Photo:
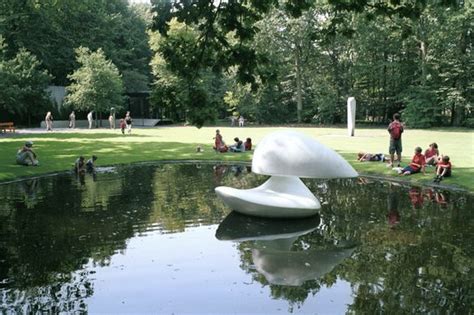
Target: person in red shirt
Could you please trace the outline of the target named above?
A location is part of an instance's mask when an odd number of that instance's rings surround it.
[[[252,149],[252,142],[251,138],[246,138],[246,140],[244,144],[245,148],[245,151],[251,151]]]
[[[428,149],[426,150],[424,156],[425,154],[426,164],[429,165],[436,165],[438,162],[438,158],[439,154],[438,145],[435,143],[431,143],[433,144],[430,144]]]
[[[449,156],[443,156],[441,160],[437,165],[436,170],[436,176],[434,180],[434,182],[439,183],[443,178],[444,177],[450,177],[451,175],[451,165]]]
[[[216,152],[218,152],[223,153],[228,151],[228,147],[226,146],[221,134],[219,129],[216,130],[216,135],[214,138],[215,142],[213,148]]]
[[[402,170],[400,175],[409,175],[413,174],[418,173],[422,170],[424,175],[425,173],[425,166],[426,162],[425,160],[425,156],[421,153],[422,151],[421,147],[416,147],[415,150],[415,155],[414,155],[410,164]]]
[[[394,158],[396,152],[397,156],[398,167],[400,167],[401,160],[402,146],[402,142],[401,138],[404,130],[404,125],[400,122],[400,113],[395,113],[393,116],[393,121],[389,125],[387,129],[390,135],[389,154],[390,152],[390,162],[388,166],[392,167],[395,161]]]

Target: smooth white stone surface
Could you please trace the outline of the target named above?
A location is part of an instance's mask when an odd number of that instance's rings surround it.
[[[306,178],[326,178],[324,179],[357,177],[359,175],[348,162],[342,158],[339,154],[310,137],[302,133],[290,130],[274,132],[264,137],[258,144],[253,155],[252,168],[252,172],[259,174],[283,176],[294,176]]]
[[[281,177],[279,176],[272,176],[269,180],[257,188],[242,190],[222,186],[215,188],[216,193],[231,209],[244,214],[255,216],[277,218],[298,218],[311,216],[317,214],[317,210],[321,207],[317,199],[298,177],[290,176]]]
[[[355,130],[356,107],[356,101],[354,97],[349,97],[347,101],[347,115],[348,135],[350,136],[354,136]]]

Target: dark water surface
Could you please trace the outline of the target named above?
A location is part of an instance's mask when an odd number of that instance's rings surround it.
[[[323,205],[320,216],[302,220],[266,220],[247,217],[232,213],[215,196],[214,187],[221,185],[244,188],[256,187],[266,179],[241,166],[183,165],[163,164],[102,169],[94,179],[90,174],[81,179],[67,174],[0,185],[0,313],[75,313],[238,314],[381,314],[470,314],[474,309],[474,241],[473,196],[428,188],[407,187],[364,179],[344,180],[304,180],[309,188],[320,198]]]

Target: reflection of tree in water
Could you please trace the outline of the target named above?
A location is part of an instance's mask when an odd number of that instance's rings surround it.
[[[252,249],[256,245],[251,241],[241,242],[238,247],[241,259],[241,268],[251,275],[252,279],[270,288],[271,297],[289,300],[289,310],[302,306],[309,296],[317,294],[321,287],[333,285],[338,278],[348,281],[352,284],[354,300],[347,311],[362,314],[386,313],[391,314],[414,313],[443,313],[468,314],[474,303],[474,258],[474,221],[466,206],[474,202],[471,196],[442,191],[444,198],[442,203],[436,200],[437,191],[419,188],[413,189],[374,182],[360,185],[351,180],[341,180],[325,181],[307,180],[308,187],[321,199],[323,206],[321,213],[322,223],[317,230],[299,237],[290,250],[296,251],[317,250],[354,243],[360,244],[351,256],[321,278],[308,281],[297,287],[271,284],[264,275],[258,272],[253,260]],[[395,227],[387,214],[396,210],[398,223]],[[415,208],[412,203],[414,189],[420,194]],[[396,205],[398,209],[391,209],[394,203],[388,200],[397,193]]]
[[[272,298],[289,300],[289,310],[293,311],[295,307],[299,308],[310,294],[314,295],[319,291],[321,286],[331,286],[337,278],[330,272],[339,264],[349,257],[353,251],[353,246],[345,248],[339,247],[332,244],[310,244],[306,240],[312,240],[314,232],[321,222],[317,216],[309,218],[284,220],[259,218],[247,216],[232,212],[220,223],[215,236],[222,241],[242,242],[238,245],[241,261],[241,268],[252,277],[253,281],[257,281],[265,286],[269,287]]]
[[[1,305],[5,308],[40,310],[50,312],[84,310],[83,299],[93,294],[93,287],[83,265],[89,263],[107,265],[112,255],[126,248],[126,241],[134,235],[156,227],[156,222],[166,230],[179,231],[190,225],[205,223],[218,223],[228,209],[215,198],[213,189],[217,184],[241,188],[256,187],[266,179],[262,176],[250,175],[244,170],[236,175],[229,167],[216,183],[212,167],[204,165],[198,170],[195,165],[162,165],[118,169],[119,174],[99,174],[96,184],[86,175],[84,187],[71,175],[38,179],[35,198],[25,199],[24,192],[13,185],[0,185],[0,194],[7,198],[0,205],[0,282],[2,286]],[[305,180],[312,191],[319,196],[323,204],[321,211],[322,223],[317,231],[298,237],[290,249],[294,251],[323,250],[353,242],[360,244],[352,256],[320,278],[306,281],[300,286],[275,285],[268,282],[264,275],[257,272],[252,260],[252,244],[248,240],[238,245],[243,269],[250,273],[253,279],[269,287],[273,297],[290,300],[290,309],[301,306],[307,298],[318,293],[321,287],[333,285],[339,277],[352,283],[354,299],[348,310],[357,313],[468,313],[472,304],[474,256],[474,222],[467,210],[474,200],[468,195],[418,189],[423,201],[421,207],[413,207],[407,187],[390,187],[398,196],[399,222],[395,228],[389,228],[387,199],[388,185],[372,182],[360,186],[349,180],[321,181]]]
[[[452,202],[440,205],[433,197],[437,192],[419,188],[390,187],[386,184],[374,183],[367,186],[354,186],[342,193],[338,186],[347,187],[349,181],[329,181],[329,188],[322,199],[328,200],[329,206],[322,208],[322,216],[328,233],[338,241],[353,237],[361,243],[352,259],[341,265],[338,276],[349,281],[353,284],[355,299],[349,309],[357,313],[422,313],[429,312],[466,313],[474,303],[472,295],[474,281],[472,270],[474,266],[473,229],[474,224],[471,214],[467,212],[466,197],[472,202],[472,196],[463,196],[447,192],[442,192]],[[387,210],[387,195],[389,191],[399,194],[398,212],[400,221],[396,228],[391,228],[386,216]],[[416,207],[412,203],[417,192]]]
[[[82,313],[87,312],[86,298],[93,294],[92,285],[86,273],[81,273],[74,276],[69,279],[61,279],[52,284],[48,284],[41,287],[30,287],[25,290],[15,289],[11,289],[0,296],[0,304],[5,307],[4,311],[8,310],[8,312],[19,314],[53,313],[53,314],[66,312],[77,313]]]
[[[219,222],[226,209],[216,201],[211,165],[203,165],[200,169],[194,165],[145,165],[128,168],[117,168],[115,173],[99,173],[96,181],[87,173],[83,183],[72,174],[38,179],[36,204],[26,202],[21,189],[14,185],[0,185],[0,194],[11,197],[8,202],[0,204],[0,283],[4,283],[2,306],[6,309],[20,309],[27,307],[32,310],[66,311],[84,310],[82,299],[93,294],[93,288],[85,271],[76,272],[89,263],[101,265],[109,264],[112,255],[126,248],[127,239],[150,228],[156,228],[156,222],[167,231],[183,230],[186,225]],[[233,182],[239,179],[233,175]],[[231,176],[226,174],[223,180]],[[69,293],[63,294],[64,289]]]
[[[100,179],[93,193],[86,187],[76,188],[79,184],[73,176],[67,175],[40,179],[43,192],[36,206],[30,209],[20,200],[13,198],[7,206],[12,214],[9,221],[0,223],[1,231],[8,231],[7,235],[1,233],[0,281],[5,283],[4,306],[9,309],[15,306],[19,309],[26,307],[46,311],[74,311],[78,303],[83,305],[82,299],[92,294],[93,289],[86,275],[78,277],[72,273],[80,269],[90,261],[95,264],[107,264],[114,253],[126,247],[126,241],[147,222],[154,195],[150,193],[152,185],[150,177],[144,169],[138,168],[124,171],[123,176],[119,177],[114,174],[99,174]],[[92,184],[86,177],[86,186]],[[22,300],[16,300],[15,296],[21,296]],[[62,294],[65,289],[68,293]]]
[[[211,224],[219,223],[225,212],[230,210],[225,207],[221,201],[215,198],[214,186],[230,182],[235,186],[251,185],[250,181],[256,176],[243,176],[245,167],[240,168],[241,173],[236,176],[232,170],[235,166],[219,165],[215,167],[211,165],[201,165],[198,169],[196,165],[188,164],[190,165],[162,165],[156,168],[154,172],[154,195],[156,196],[152,210],[151,220],[155,222],[160,221],[167,231],[181,231],[191,222]],[[214,175],[217,170],[220,183],[216,183]]]
[[[251,249],[254,247],[253,241],[239,243],[238,247],[240,254],[240,259],[241,261],[240,268],[251,275],[252,280],[261,283],[264,287],[269,286],[271,297],[275,299],[283,299],[289,302],[288,310],[292,312],[295,307],[298,308],[302,306],[310,294],[314,296],[319,292],[320,288],[323,283],[324,279],[306,281],[300,286],[275,285],[270,283],[263,274],[257,272],[253,262]]]

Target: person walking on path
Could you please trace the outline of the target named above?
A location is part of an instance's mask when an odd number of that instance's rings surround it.
[[[93,110],[92,110],[88,113],[87,118],[89,125],[89,129],[92,129],[93,121]]]
[[[403,124],[400,121],[400,114],[396,112],[393,116],[393,121],[389,125],[387,129],[390,135],[390,142],[389,146],[390,160],[389,167],[393,167],[394,163],[394,155],[396,152],[397,156],[398,167],[400,167],[401,160],[402,146],[401,136],[404,130]]]
[[[125,122],[127,127],[128,134],[131,134],[132,125],[132,121],[133,121],[130,115],[130,111],[127,111],[125,118]]]
[[[49,111],[48,111],[45,118],[46,130],[47,131],[52,131],[52,127],[53,119],[52,113]]]
[[[75,127],[75,119],[76,121],[75,114],[75,113],[76,112],[72,111],[69,116],[69,128],[70,128],[74,129]]]
[[[241,114],[238,120],[239,126],[240,127],[244,127],[244,124],[245,120],[243,116]]]

